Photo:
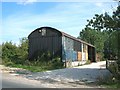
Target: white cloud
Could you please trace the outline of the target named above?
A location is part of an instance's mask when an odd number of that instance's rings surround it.
[[[102,7],[103,5],[103,3],[101,2],[96,2],[95,5],[99,7]]]
[[[74,3],[73,6],[71,2],[71,4],[62,4],[61,6],[61,4],[48,10],[48,12],[40,14],[28,13],[23,14],[22,12],[21,16],[18,12],[18,14],[14,14],[7,17],[3,20],[3,34],[1,34],[5,37],[2,37],[4,41],[5,40],[10,39],[14,42],[18,43],[19,39],[19,38],[26,37],[35,29],[42,26],[49,26],[54,27],[58,29],[62,30],[69,33],[70,34],[75,35],[73,36],[78,36],[77,32],[78,33],[79,33],[81,24],[78,25],[79,20],[80,21],[83,22],[84,19],[84,21],[86,20],[83,16],[82,20],[80,17],[80,13],[82,13],[85,11],[81,9],[82,10],[78,11],[81,7],[76,7]],[[67,8],[62,8],[63,6]],[[78,28],[79,30],[77,30]],[[71,32],[75,32],[73,33]]]
[[[86,20],[89,19],[91,19],[94,15],[96,13],[100,11],[98,8],[96,12],[96,8],[92,7],[87,7],[91,4],[87,3],[61,3],[63,4],[58,4],[58,5],[52,8],[50,8],[44,13],[37,14],[33,13],[19,13],[10,15],[6,17],[3,21],[3,31],[2,36],[3,34],[3,40],[12,40],[12,41],[17,43],[18,45],[19,38],[26,37],[30,34],[33,30],[42,26],[50,26],[56,28],[60,30],[76,37],[77,37],[81,29],[83,29],[85,24],[87,24]],[[35,1],[33,0],[30,2]]]
[[[37,2],[37,0],[20,0],[16,3],[19,4],[24,5],[31,4],[35,2]]]

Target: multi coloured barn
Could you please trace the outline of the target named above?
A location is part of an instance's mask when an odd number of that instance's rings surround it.
[[[89,60],[92,62],[93,62],[97,61],[95,59],[95,47],[92,45],[86,42],[76,38],[72,36],[58,30],[54,28],[50,27],[40,27],[42,28],[38,28],[29,34],[31,35],[28,36],[29,42],[29,59],[31,60],[35,58],[35,54],[38,52],[43,52],[48,51],[54,56],[59,56],[61,60],[61,61],[65,62],[67,66],[78,66],[76,65],[84,63]]]

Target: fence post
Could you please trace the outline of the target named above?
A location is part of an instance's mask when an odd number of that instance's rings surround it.
[[[108,60],[106,60],[106,69],[108,69]]]

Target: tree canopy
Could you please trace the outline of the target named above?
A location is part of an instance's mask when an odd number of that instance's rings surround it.
[[[28,54],[28,39],[27,38],[23,38],[20,40],[20,44],[21,45],[17,46],[10,41],[11,42],[6,42],[2,44],[2,57],[3,63],[9,62],[13,62],[17,64],[20,63],[24,63],[25,60],[27,60]]]
[[[114,10],[112,14],[113,15],[109,15],[107,12],[103,14],[95,14],[95,16],[91,19],[86,21],[89,23],[85,26],[85,27],[80,33],[80,34],[79,38],[86,41],[87,42],[93,44],[96,48],[97,53],[104,54],[104,58],[111,59],[116,59],[117,61],[119,71],[120,73],[120,1],[118,2],[118,6],[115,12]]]

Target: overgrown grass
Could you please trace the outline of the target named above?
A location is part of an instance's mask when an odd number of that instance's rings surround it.
[[[49,70],[49,68],[47,67],[35,66],[31,66],[18,64],[12,64],[14,65],[9,65],[9,67],[22,68],[28,70],[32,72],[40,72]]]
[[[99,83],[104,86],[108,88],[120,88],[120,84],[119,73],[117,72],[119,72],[117,63],[115,62],[113,62],[110,64],[109,65],[107,68],[112,74],[112,76],[109,76],[105,79],[101,79]]]
[[[60,69],[65,68],[63,67],[58,67],[58,68],[51,66],[53,65],[46,66],[48,65],[42,66],[44,65],[40,66],[36,65],[38,66],[35,65],[26,65],[16,64],[12,64],[10,65],[4,65],[6,66],[18,68],[22,68],[28,70],[32,72],[40,72],[49,70]]]
[[[35,57],[34,60],[26,60],[28,55],[27,54],[25,60],[22,55],[21,58],[17,58],[19,57],[17,56],[13,58],[5,57],[3,59],[3,64],[6,66],[20,68],[26,69],[33,72],[38,72],[50,70],[59,69],[64,68],[63,63],[61,60],[62,59],[58,56],[53,57],[51,53],[49,51],[43,52],[38,51],[37,54],[35,53],[36,56],[33,57]]]
[[[110,88],[120,88],[120,82],[112,83],[109,82],[109,83],[104,84],[105,87]]]
[[[91,63],[90,59],[89,61],[88,59],[84,65],[87,65]]]
[[[98,79],[98,85],[108,88],[120,88],[120,81],[117,79],[112,75],[110,75],[106,77],[104,77],[101,75]]]
[[[34,61],[35,60],[31,61],[27,60],[23,63],[17,64],[13,62],[11,62],[9,61],[10,62],[7,61],[3,63],[5,66],[13,67],[18,68],[22,68],[28,70],[32,72],[40,72],[50,70],[59,69],[64,68],[63,65],[62,60],[61,62],[60,58],[56,57],[57,58],[53,58],[53,59],[48,61],[44,60],[40,60]]]

